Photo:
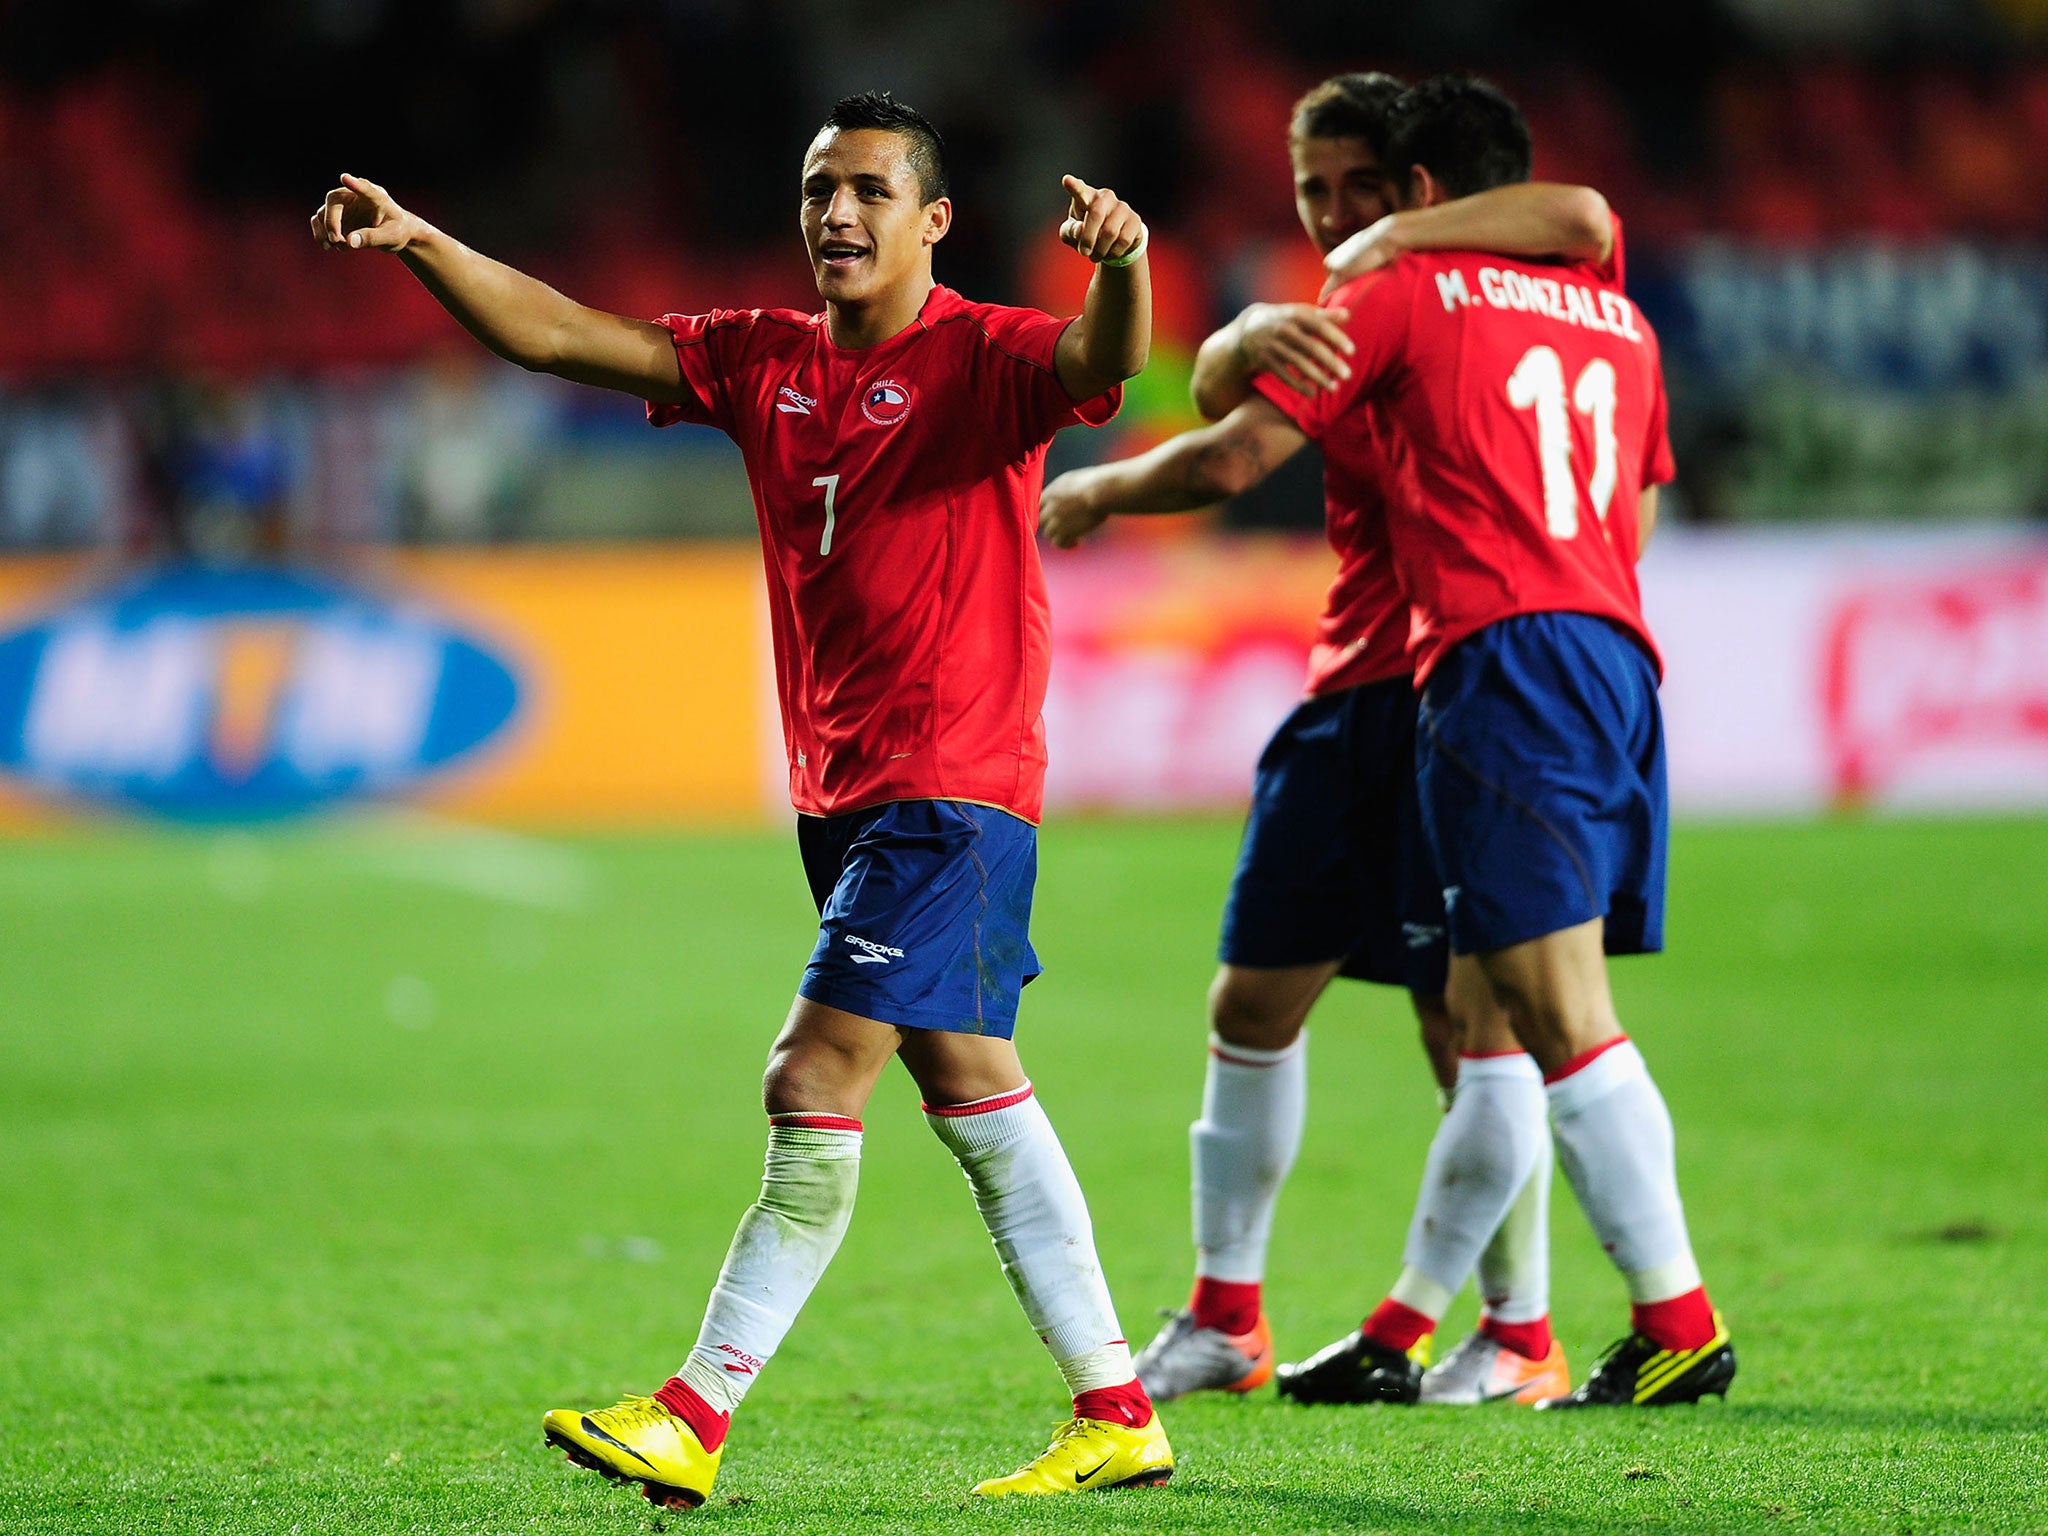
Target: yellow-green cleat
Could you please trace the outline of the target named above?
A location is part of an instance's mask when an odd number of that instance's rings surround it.
[[[601,1410],[554,1409],[543,1415],[545,1441],[563,1451],[571,1461],[615,1481],[639,1484],[645,1497],[659,1506],[691,1509],[703,1503],[714,1482],[723,1450],[707,1451],[690,1428],[652,1397],[629,1396],[614,1407]]]
[[[1669,1350],[1634,1331],[1611,1346],[1576,1390],[1537,1402],[1540,1410],[1559,1410],[1598,1406],[1656,1407],[1697,1402],[1709,1394],[1724,1399],[1737,1371],[1737,1361],[1728,1330],[1719,1312],[1713,1313],[1714,1337],[1692,1350]]]
[[[1104,1420],[1073,1419],[1058,1428],[1048,1449],[1009,1475],[984,1480],[972,1489],[973,1495],[987,1497],[1064,1494],[1110,1488],[1149,1487],[1165,1484],[1174,1472],[1173,1452],[1156,1412],[1146,1425],[1137,1429]]]

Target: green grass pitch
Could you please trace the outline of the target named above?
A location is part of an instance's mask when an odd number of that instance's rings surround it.
[[[787,836],[532,841],[367,822],[261,836],[94,834],[0,847],[0,1532],[1016,1531],[2048,1530],[2048,821],[1846,821],[1790,826],[1686,826],[1675,837],[1670,954],[1616,966],[1622,1012],[1672,1102],[1696,1247],[1744,1362],[1726,1406],[1547,1419],[1517,1409],[1299,1410],[1264,1396],[1169,1409],[1181,1470],[1168,1489],[975,1508],[966,1487],[1038,1450],[1064,1407],[1058,1380],[1007,1293],[958,1171],[921,1122],[907,1077],[886,1077],[870,1109],[862,1198],[841,1257],[739,1418],[713,1500],[695,1515],[666,1514],[543,1451],[540,1410],[652,1389],[680,1359],[762,1154],[757,1074],[807,951],[811,917]],[[1202,1077],[1202,1002],[1235,823],[1081,821],[1047,828],[1036,935],[1050,970],[1026,997],[1023,1052],[1081,1173],[1124,1320],[1137,1341],[1188,1285],[1186,1132]],[[1436,1105],[1399,996],[1341,986],[1314,1019],[1310,1137],[1281,1209],[1268,1296],[1282,1357],[1297,1357],[1351,1326],[1391,1279]],[[1578,1368],[1620,1329],[1624,1300],[1562,1182],[1555,1202],[1556,1322]]]

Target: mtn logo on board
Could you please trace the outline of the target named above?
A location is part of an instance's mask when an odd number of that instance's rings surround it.
[[[510,667],[478,641],[412,601],[387,599],[322,574],[284,569],[179,565],[149,570],[81,596],[23,628],[0,635],[0,770],[43,792],[188,821],[262,820],[299,815],[330,802],[401,792],[470,756],[501,733],[517,712],[521,689]]]

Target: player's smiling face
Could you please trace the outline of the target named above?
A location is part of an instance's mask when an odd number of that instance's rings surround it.
[[[910,284],[929,281],[929,251],[950,225],[951,204],[945,197],[924,204],[919,179],[909,155],[909,141],[899,133],[874,129],[837,130],[828,128],[811,144],[803,165],[801,222],[820,295],[830,303],[855,306],[886,297]]]
[[[1297,211],[1306,233],[1321,253],[1327,254],[1351,235],[1365,229],[1394,210],[1386,175],[1370,144],[1362,137],[1293,137],[1290,141]]]

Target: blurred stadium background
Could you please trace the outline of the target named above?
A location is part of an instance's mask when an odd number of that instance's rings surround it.
[[[1155,227],[1160,344],[1115,426],[1062,439],[1054,466],[1126,451],[1187,424],[1186,370],[1198,339],[1250,298],[1312,295],[1316,268],[1292,218],[1282,138],[1290,100],[1333,67],[1488,70],[1526,104],[1543,175],[1598,185],[1629,221],[1631,287],[1664,336],[1681,478],[1644,580],[1670,656],[1675,785],[1681,809],[1807,811],[1842,802],[2048,803],[2048,120],[2048,9],[2026,0],[1686,0],[1654,8],[1464,0],[1416,9],[1315,3],[784,4],[133,0],[91,8],[14,3],[0,14],[0,412],[0,805],[10,824],[108,801],[204,819],[283,814],[367,793],[532,824],[675,824],[780,814],[779,755],[745,553],[752,517],[735,450],[709,430],[647,431],[633,402],[526,376],[481,355],[394,262],[318,260],[303,218],[343,167],[375,176],[468,240],[621,312],[813,302],[790,211],[792,166],[823,103],[877,81],[927,109],[950,135],[960,216],[939,275],[969,293],[1071,308],[1084,275],[1053,240],[1059,172],[1071,167],[1125,191]],[[1054,804],[1144,808],[1234,805],[1260,739],[1298,687],[1298,654],[1329,561],[1316,544],[1316,465],[1307,461],[1215,515],[1113,529],[1097,548],[1055,560]],[[282,559],[329,574],[319,588],[220,573]],[[480,701],[447,647],[471,647],[498,689]],[[175,589],[150,575],[195,560]]]
[[[1113,427],[1062,435],[1053,467],[1126,452],[1183,426],[1194,346],[1247,300],[1313,296],[1319,276],[1292,215],[1282,134],[1295,95],[1338,68],[1484,71],[1526,105],[1542,175],[1599,186],[1628,221],[1630,287],[1663,335],[1680,475],[1643,578],[1665,653],[1675,799],[1673,954],[1615,982],[1678,1116],[1695,1236],[1746,1353],[1728,1414],[1571,1429],[1511,1419],[1239,1417],[1237,1403],[1175,1409],[1189,1476],[1145,1519],[1160,1529],[1587,1528],[2040,1529],[2044,1147],[2048,753],[2048,10],[2041,0],[1437,0],[1412,7],[1333,0],[104,0],[0,0],[0,1168],[0,1406],[22,1431],[0,1456],[0,1526],[17,1530],[612,1529],[618,1501],[534,1457],[534,1413],[560,1396],[607,1400],[675,1355],[758,1167],[757,1067],[808,944],[741,465],[715,433],[647,430],[634,402],[529,377],[481,354],[392,261],[319,257],[305,219],[342,169],[371,176],[463,238],[613,310],[813,303],[793,218],[797,154],[831,99],[887,85],[946,130],[959,212],[938,276],[971,295],[1072,308],[1085,272],[1054,240],[1063,170],[1116,186],[1152,225],[1159,343]],[[1186,1283],[1184,1127],[1199,1094],[1201,996],[1252,759],[1299,691],[1311,619],[1330,573],[1313,462],[1214,513],[1125,525],[1048,563],[1055,609],[1050,805],[1028,1058],[1074,1149],[1133,1336]],[[958,1186],[892,1077],[871,1117],[863,1204],[844,1256],[756,1400],[720,1491],[795,1530],[982,1528],[956,1495],[1061,1412]],[[1274,1324],[1288,1351],[1350,1326],[1398,1247],[1434,1110],[1400,998],[1351,988],[1319,1015],[1316,1117],[1276,1237]],[[1582,1366],[1616,1321],[1612,1276],[1560,1195],[1557,1321]],[[581,1175],[630,1141],[693,1171],[690,1198]],[[1060,1525],[1117,1529],[1127,1505]]]

